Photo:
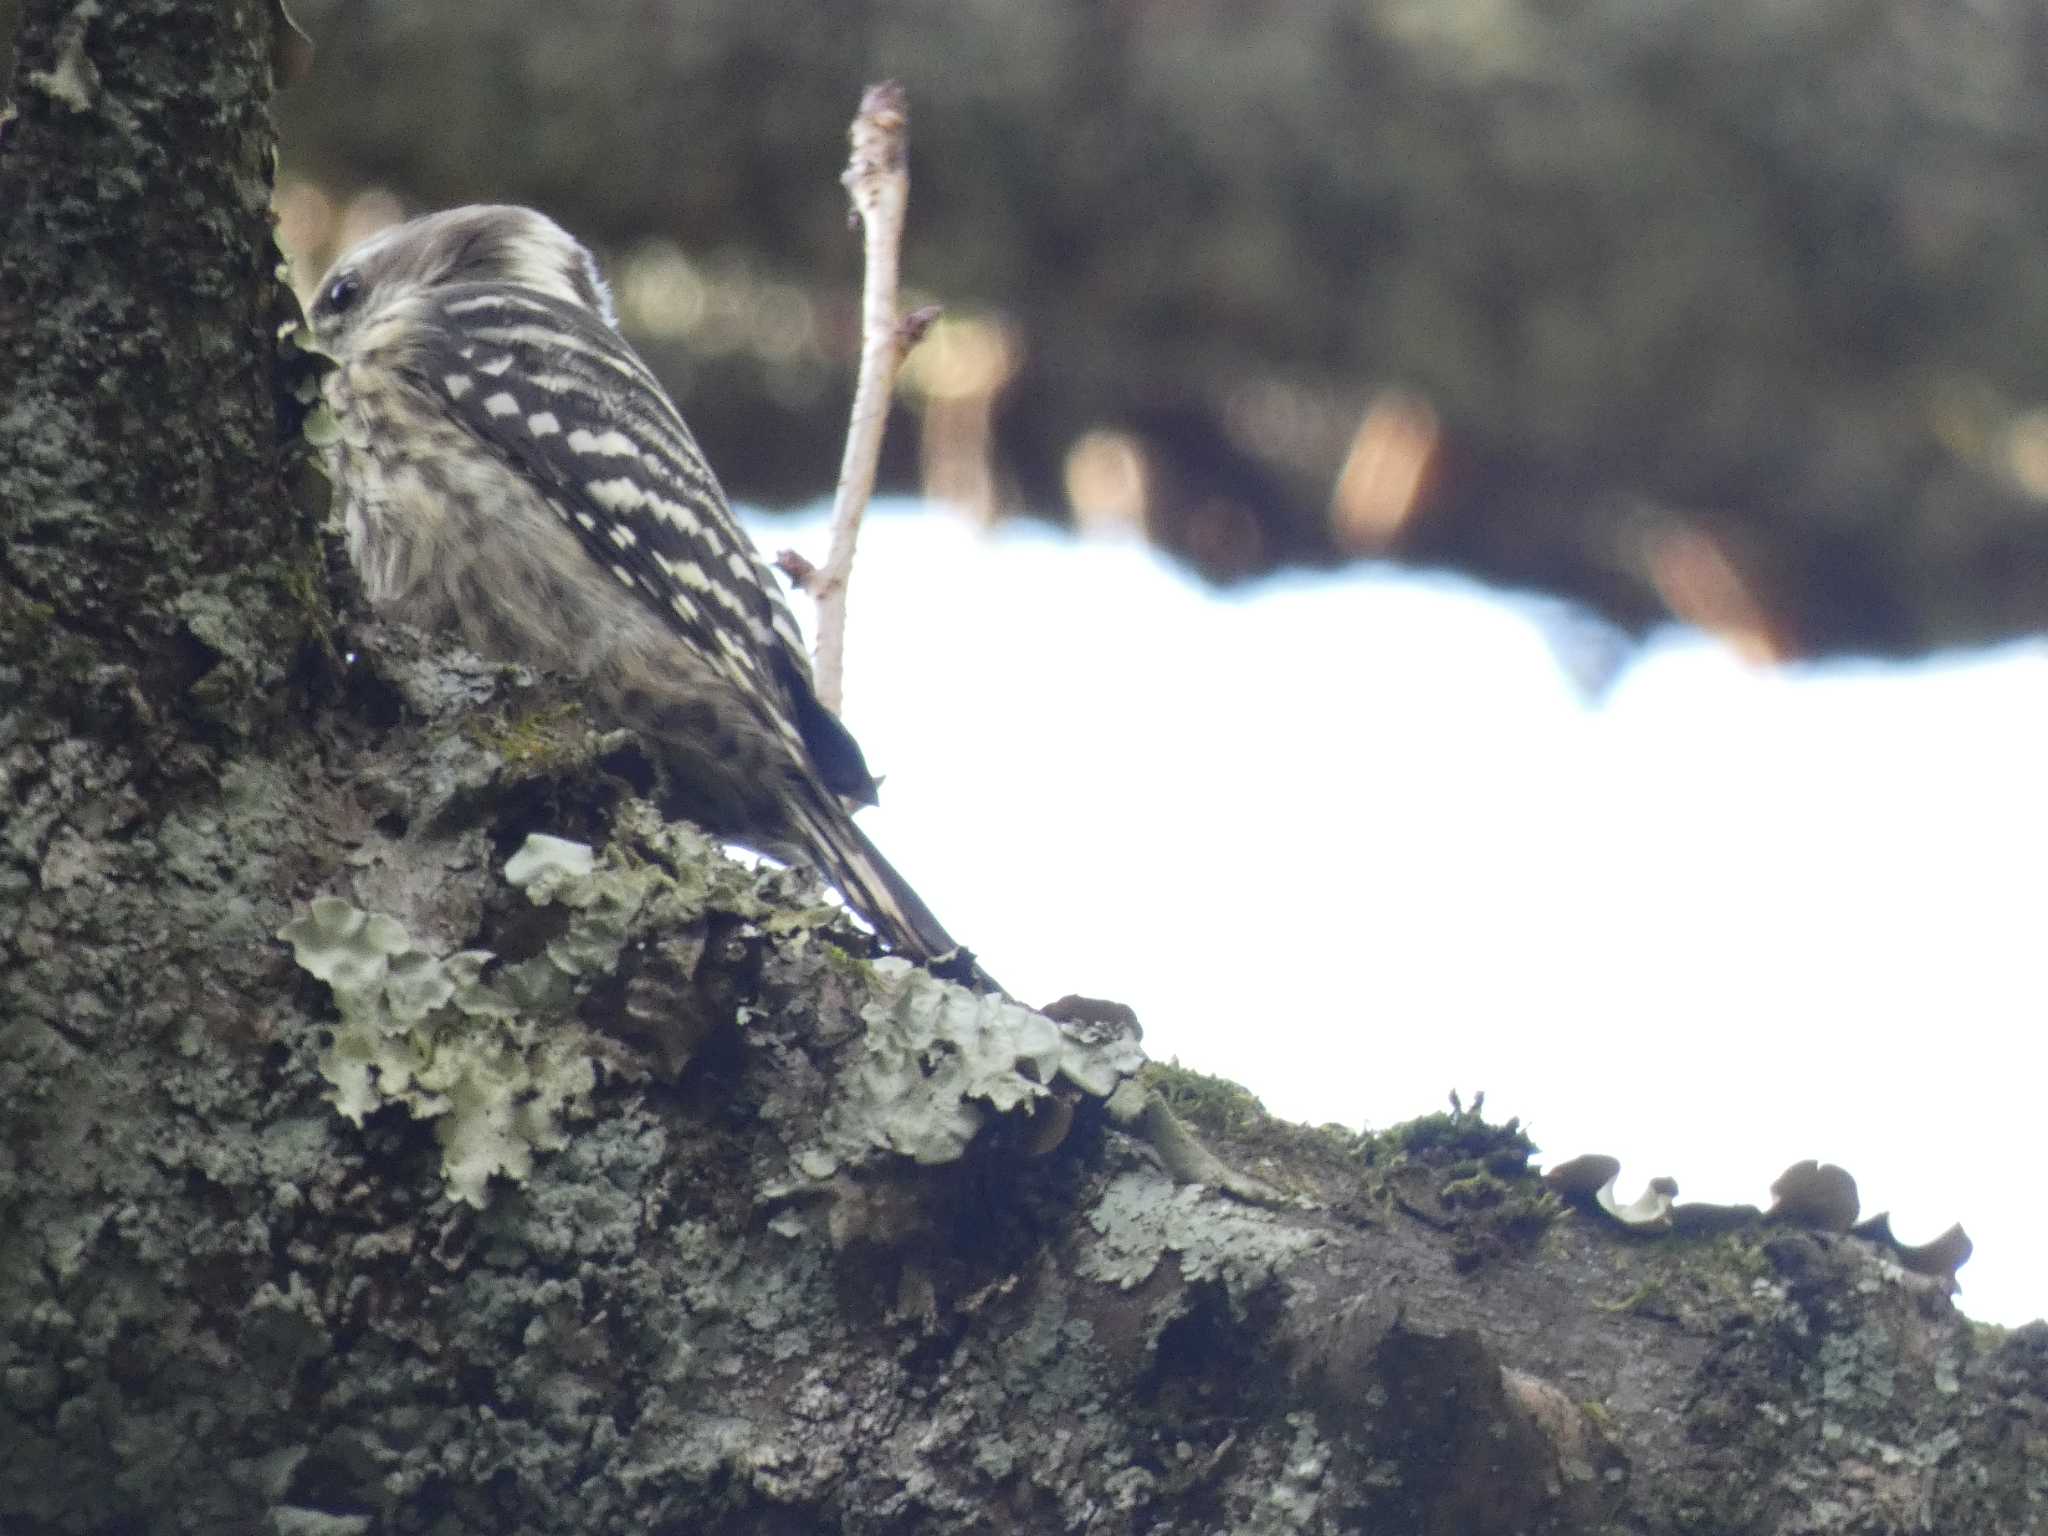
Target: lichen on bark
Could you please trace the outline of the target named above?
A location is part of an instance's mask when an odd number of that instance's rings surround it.
[[[799,872],[745,867],[656,812],[648,762],[550,682],[496,668],[365,616],[280,453],[288,394],[273,379],[263,0],[143,0],[93,11],[79,37],[100,85],[88,110],[30,91],[0,157],[0,533],[0,1498],[7,1532],[1342,1530],[2032,1530],[2048,1506],[2048,1330],[1987,1334],[1860,1239],[1764,1228],[1650,1245],[1571,1213],[1461,1269],[1458,1234],[1485,1220],[1457,1145],[1361,1138],[1271,1123],[1238,1098],[1181,1091],[1219,1159],[1284,1193],[1257,1206],[1195,1184],[1102,1097],[1131,1064],[1114,1019],[977,1011],[890,961]],[[559,971],[560,1039],[592,1064],[587,1095],[481,1209],[449,1198],[443,1144],[403,1103],[337,1113],[324,1072],[347,1013],[276,935],[321,897],[391,921],[383,952]],[[581,860],[561,852],[503,872],[535,832],[593,849],[589,869],[650,871],[641,908],[576,907]],[[27,6],[24,62],[50,71],[78,6]],[[507,753],[477,719],[547,719],[551,751]],[[904,1104],[958,1131],[941,1144],[886,1129]],[[1506,1196],[1538,1188],[1523,1168],[1486,1164]]]

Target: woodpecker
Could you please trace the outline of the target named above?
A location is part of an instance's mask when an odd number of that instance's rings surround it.
[[[802,637],[779,587],[731,512],[717,479],[667,393],[619,332],[610,293],[590,252],[548,217],[524,207],[480,205],[425,215],[371,237],[342,256],[320,283],[308,317],[316,345],[336,363],[321,387],[338,429],[325,449],[353,565],[375,610],[421,629],[455,634],[478,653],[575,681],[602,717],[636,731],[661,758],[682,804],[710,831],[784,859],[813,863],[898,952],[923,963],[946,959],[958,948],[921,899],[854,824],[847,804],[873,804],[877,785],[853,736],[817,698]]]

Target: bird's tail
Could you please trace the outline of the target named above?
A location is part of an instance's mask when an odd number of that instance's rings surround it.
[[[949,934],[910,884],[896,871],[835,798],[815,805],[807,799],[796,809],[804,823],[805,841],[821,872],[872,925],[895,952],[984,991],[999,992],[1003,990]]]

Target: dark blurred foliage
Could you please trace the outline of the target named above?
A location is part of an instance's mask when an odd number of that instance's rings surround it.
[[[385,187],[409,208],[487,198],[538,203],[619,259],[666,240],[684,252],[700,325],[640,333],[738,495],[776,500],[823,494],[833,475],[851,356],[858,251],[837,185],[846,122],[866,81],[898,77],[911,92],[915,176],[905,270],[916,293],[1008,340],[980,410],[923,410],[924,423],[992,429],[995,497],[1008,506],[1134,518],[1218,579],[1369,553],[1446,564],[1583,598],[1632,627],[1676,611],[1772,656],[1848,649],[1908,652],[2039,629],[2048,601],[2048,13],[2027,0],[1810,0],[1807,4],[1389,0],[833,0],[293,0],[319,59],[281,108],[286,174],[334,196]],[[886,467],[904,484],[915,472],[916,424],[907,406]]]

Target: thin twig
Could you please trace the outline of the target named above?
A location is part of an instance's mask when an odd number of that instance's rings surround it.
[[[799,577],[787,556],[778,562],[818,601],[816,688],[818,698],[836,714],[842,705],[847,588],[860,524],[873,487],[894,379],[906,352],[931,321],[923,312],[904,323],[898,315],[899,249],[908,196],[908,105],[900,84],[887,82],[868,88],[850,130],[852,153],[842,178],[864,236],[865,269],[862,300],[862,354],[834,507],[830,548],[824,564]]]

